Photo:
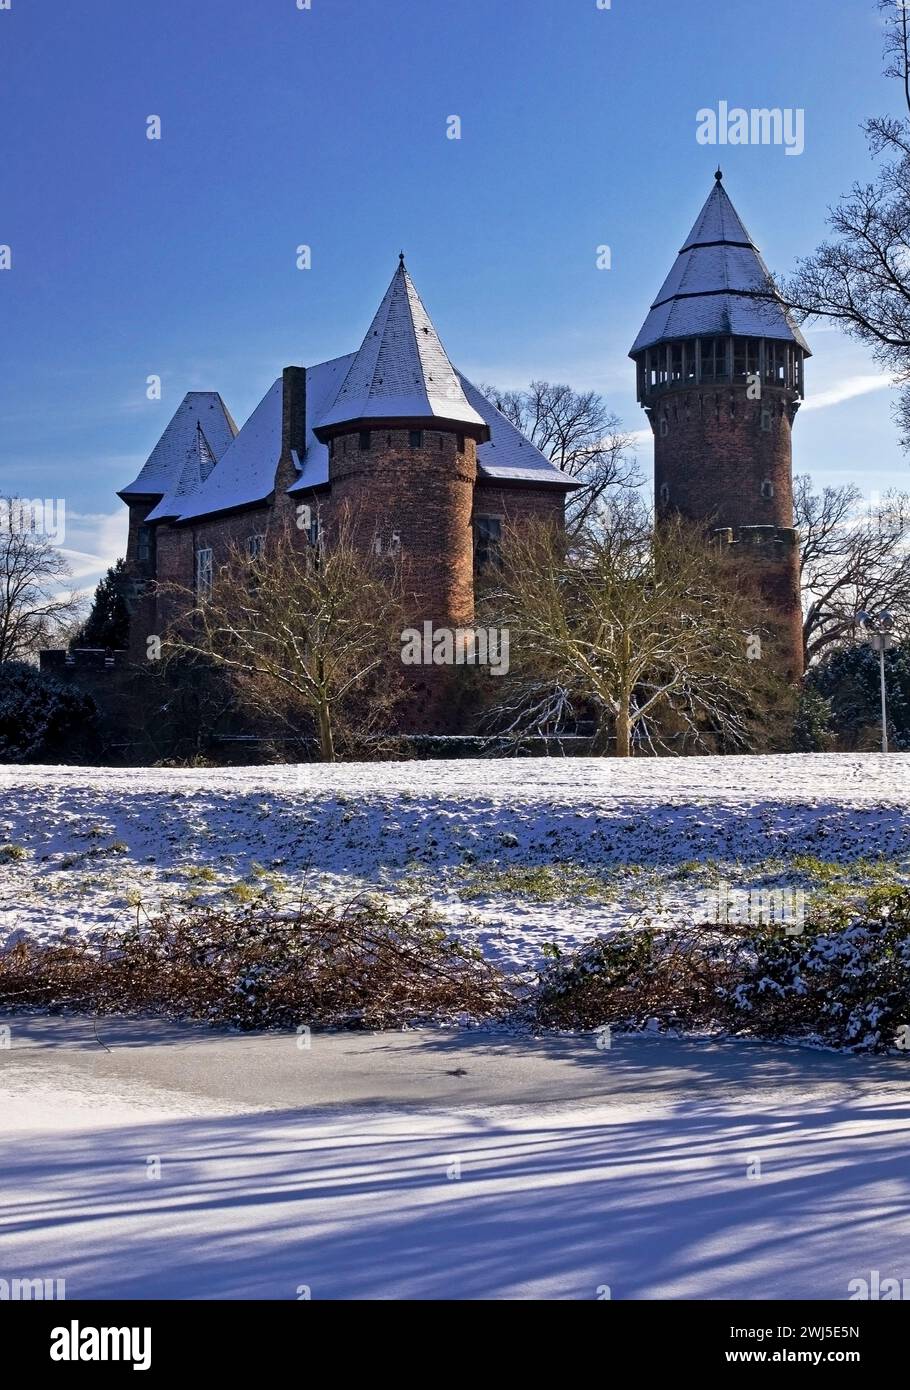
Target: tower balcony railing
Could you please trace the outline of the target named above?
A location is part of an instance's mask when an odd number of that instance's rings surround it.
[[[760,384],[792,392],[801,400],[804,386],[804,352],[797,344],[779,340],[728,336],[687,339],[658,344],[636,355],[639,399],[641,403],[666,390],[704,386]]]

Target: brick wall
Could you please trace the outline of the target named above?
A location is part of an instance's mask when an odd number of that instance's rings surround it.
[[[792,425],[797,410],[793,393],[764,385],[761,400],[749,400],[744,386],[728,383],[712,388],[701,386],[667,390],[656,396],[649,417],[655,439],[655,503],[658,514],[676,511],[694,520],[709,521],[716,528],[732,528],[731,555],[748,569],[768,606],[770,623],[779,644],[782,672],[791,680],[799,679],[803,670],[798,538],[793,530]]]
[[[474,621],[472,503],[477,470],[475,441],[468,436],[440,430],[420,430],[421,444],[414,446],[408,429],[370,430],[368,447],[362,447],[359,432],[337,436],[330,445],[331,512],[337,517],[347,507],[359,539],[366,547],[378,541],[384,552],[399,544],[408,607],[416,620],[430,620],[441,626],[459,626]]]
[[[562,489],[517,485],[512,488],[479,479],[474,495],[473,518],[480,516],[501,517],[507,525],[519,526],[531,520],[537,520],[559,525],[563,523],[565,512],[565,495]]]
[[[794,412],[791,394],[765,386],[761,401],[748,400],[745,386],[727,384],[712,390],[704,387],[665,391],[656,398],[649,418],[655,438],[655,501],[659,511],[676,510],[696,520],[714,517],[716,526],[771,525],[788,527],[793,525],[791,428]]]

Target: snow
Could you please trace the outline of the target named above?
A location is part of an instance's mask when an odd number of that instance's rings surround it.
[[[833,1082],[819,1057],[816,1076],[783,1086],[781,1050],[757,1049],[752,1067],[733,1075],[723,1048],[692,1048],[676,1073],[661,1066],[673,1044],[629,1039],[608,1053],[577,1049],[570,1065],[590,1079],[587,1100],[463,1106],[453,1076],[447,1105],[308,1106],[302,1078],[297,1099],[282,1106],[233,1103],[179,1077],[195,1043],[176,1039],[147,1050],[173,1054],[174,1083],[154,1086],[143,1080],[130,1046],[96,1054],[91,1071],[67,1048],[31,1050],[16,1043],[0,1055],[4,1197],[0,1225],[0,1267],[5,1273],[66,1279],[66,1299],[604,1299],[847,1299],[853,1279],[906,1274],[909,1228],[906,1201],[910,1111],[899,1081],[845,1059]],[[472,1059],[428,1043],[412,1065],[438,1074],[459,1059],[470,1076]],[[228,1039],[222,1069],[246,1091],[255,1073]],[[542,1039],[509,1044],[515,1068],[547,1046]],[[296,1053],[302,1076],[320,1063],[318,1035],[310,1053]],[[376,1067],[393,1039],[379,1034],[370,1041]]]
[[[798,328],[790,322],[781,303],[755,297],[768,289],[769,271],[720,183],[716,182],[658,295],[630,351],[631,356],[661,341],[697,336],[727,335],[765,337],[795,342],[809,355],[808,345]]]
[[[280,376],[269,390],[204,483],[180,513],[182,520],[215,513],[235,507],[263,501],[273,489],[282,446],[282,419],[283,385]]]
[[[480,480],[484,478],[533,482],[539,485],[555,485],[568,489],[580,486],[548,460],[466,377],[459,373],[459,377],[467,399],[489,426],[490,440],[479,445],[477,453]]]
[[[787,874],[786,861],[800,853],[838,864],[883,855],[910,873],[910,753],[666,759],[496,759],[207,769],[0,768],[0,845],[18,846],[25,856],[0,862],[0,940],[11,934],[123,925],[134,919],[137,899],[150,910],[165,899],[224,894],[242,880],[256,882],[269,872],[292,898],[302,889],[344,900],[366,887],[401,898],[429,895],[453,926],[511,968],[535,967],[545,942],[555,941],[565,948],[646,916],[703,913],[719,872],[739,892],[766,881],[769,861],[782,861],[785,886],[800,887],[800,876]],[[529,864],[548,866],[569,885],[549,902],[499,884],[503,874]],[[572,889],[569,872],[592,876],[590,891]],[[213,882],[197,882],[201,869]]]
[[[449,1299],[709,1299],[848,1299],[852,1281],[908,1275],[906,1057],[868,1059],[758,1045],[617,1035],[605,1050],[597,1037],[437,1031],[314,1035],[302,1049],[296,1032],[246,1036],[159,1021],[12,1016],[0,1056],[0,1276],[65,1279],[67,1298]],[[419,870],[454,917],[460,872],[554,863],[611,874],[619,897],[538,905],[508,897],[484,899],[477,939],[507,962],[528,967],[547,938],[568,945],[619,920],[637,883],[647,900],[716,859],[745,876],[767,857],[810,853],[838,864],[879,853],[910,862],[910,753],[729,758],[472,760],[180,770],[0,766],[0,925],[13,932],[131,921],[130,889],[147,897],[186,891],[192,871],[210,867],[234,879],[257,864],[344,895],[369,882],[401,895]]]
[[[354,359],[355,354],[350,354],[306,368],[306,447],[303,459],[295,458],[296,465],[300,471],[300,478],[287,491],[292,495],[309,488],[327,484],[329,476],[329,458],[328,447],[317,439],[313,431],[313,423],[318,421],[335,396]]]
[[[218,391],[187,392],[134,482],[118,494],[126,500],[131,496],[165,495],[178,478],[195,441],[197,426],[201,426],[215,459],[222,457],[237,433],[237,428]]]
[[[397,269],[373,321],[331,408],[318,420],[317,429],[362,420],[401,418],[439,418],[482,427],[483,421],[477,411],[468,403],[457,375],[403,263]]]
[[[183,500],[194,494],[210,474],[217,461],[200,425],[198,424],[193,441],[190,447],[182,470],[170,491],[148,515],[146,521],[152,521],[179,516]]]
[[[755,244],[736,211],[721,181],[715,177],[715,182],[705,203],[683,245],[682,250],[695,246],[721,242],[750,246],[755,250]]]

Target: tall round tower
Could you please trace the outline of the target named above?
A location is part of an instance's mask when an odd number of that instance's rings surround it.
[[[320,418],[314,433],[329,446],[331,513],[336,517],[346,510],[361,541],[381,553],[399,553],[412,620],[454,629],[474,621],[472,507],[477,471],[476,445],[490,438],[489,427],[470,403],[406,269],[403,254],[383,301],[328,413]]]
[[[772,611],[769,616],[779,641],[782,668],[791,681],[803,674],[803,653],[798,540],[793,524],[791,429],[802,398],[807,344],[778,299],[769,293],[769,272],[724,189],[720,169],[713,188],[631,350],[637,369],[638,398],[649,418],[654,437],[656,514],[675,512],[710,526],[737,562],[747,564]]]

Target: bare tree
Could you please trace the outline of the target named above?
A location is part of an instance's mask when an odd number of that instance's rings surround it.
[[[638,488],[642,482],[632,450],[632,436],[623,430],[619,418],[609,410],[603,398],[593,391],[578,392],[565,385],[533,380],[526,390],[503,392],[492,386],[481,387],[485,395],[549,459],[582,485],[568,496],[566,521],[570,535],[580,531],[600,510],[613,490]]]
[[[617,756],[629,756],[634,742],[651,751],[670,750],[664,732],[672,727],[682,747],[747,747],[751,736],[749,712],[769,680],[772,663],[748,659],[762,628],[758,600],[743,588],[719,549],[697,529],[676,518],[654,530],[650,516],[638,500],[631,498],[604,513],[598,523],[571,541],[556,530],[532,525],[506,543],[501,591],[489,600],[508,629],[515,681],[500,710],[501,725],[513,733],[550,728],[570,711],[591,710],[597,725],[595,747],[604,752],[612,732]]]
[[[71,576],[69,567],[62,553],[27,520],[27,511],[13,498],[0,499],[0,663],[33,658],[39,649],[60,637],[79,615],[82,603],[80,596],[64,588]]]
[[[878,503],[863,509],[861,489],[851,484],[814,491],[811,478],[801,474],[794,479],[795,521],[801,537],[801,577],[804,617],[804,647],[806,666],[834,648],[857,640],[856,612],[893,610],[901,626],[910,625],[910,493],[891,490]]]
[[[345,516],[316,547],[300,540],[290,529],[268,535],[263,552],[255,560],[236,547],[212,577],[209,593],[166,586],[179,611],[164,642],[168,652],[204,657],[232,674],[242,700],[271,721],[280,719],[299,736],[301,718],[313,720],[322,760],[335,761],[341,743],[350,749],[376,726],[394,705],[399,689],[398,664],[401,626],[400,581],[394,562],[358,547],[351,520]]]
[[[863,125],[873,158],[882,160],[871,183],[856,183],[829,213],[829,224],[838,239],[823,243],[812,255],[800,261],[792,278],[777,284],[777,290],[799,318],[826,317],[840,324],[852,336],[871,347],[874,360],[894,374],[896,383],[905,386],[894,410],[904,449],[910,449],[910,120],[874,117]],[[910,112],[910,9],[891,0],[878,0],[884,14],[886,75],[898,78],[904,100]]]

